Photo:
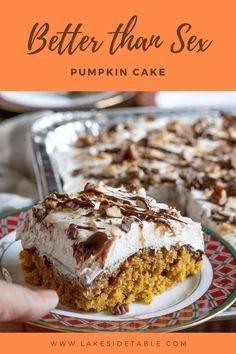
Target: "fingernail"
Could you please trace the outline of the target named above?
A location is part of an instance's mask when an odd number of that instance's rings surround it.
[[[58,304],[59,300],[59,298],[56,292],[57,291],[49,290],[38,290],[38,294],[39,292],[41,296],[42,295],[45,299],[46,300],[50,301],[50,302],[56,306]]]

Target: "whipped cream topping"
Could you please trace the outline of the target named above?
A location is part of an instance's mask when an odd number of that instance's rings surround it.
[[[177,210],[164,204],[158,203],[153,199],[146,196],[144,189],[129,191],[123,187],[119,188],[108,187],[101,182],[98,187],[91,184],[87,184],[84,191],[72,195],[64,194],[52,194],[41,203],[35,206],[27,216],[24,223],[17,233],[17,238],[21,240],[24,249],[36,248],[37,252],[42,256],[46,256],[54,265],[59,272],[79,281],[84,286],[88,286],[101,274],[105,272],[111,272],[130,256],[141,250],[152,249],[158,251],[165,247],[168,251],[172,247],[180,247],[185,246],[194,251],[204,252],[203,236],[200,224],[182,216]]]

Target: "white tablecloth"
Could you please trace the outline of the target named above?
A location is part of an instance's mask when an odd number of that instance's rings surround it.
[[[28,114],[20,115],[14,118],[7,120],[0,124],[0,214],[9,212],[29,206],[38,198],[34,175],[32,160],[32,153],[30,143],[29,129],[33,121],[39,118],[49,112],[37,112]]]

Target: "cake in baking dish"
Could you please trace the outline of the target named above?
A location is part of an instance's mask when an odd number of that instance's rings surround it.
[[[185,280],[188,276],[196,274],[201,268],[204,249],[203,235],[200,224],[182,216],[179,211],[164,204],[157,203],[154,199],[146,196],[144,189],[126,188],[122,187],[114,188],[101,183],[97,186],[87,183],[83,191],[74,194],[60,193],[50,194],[45,200],[34,206],[26,216],[23,224],[17,233],[17,238],[21,240],[23,248],[21,255],[22,266],[27,273],[26,279],[28,283],[56,290],[62,304],[78,310],[93,311],[99,311],[108,310],[115,314],[125,314],[128,310],[128,304],[137,301],[143,302],[148,304],[152,302],[154,295],[162,293],[176,284]]]
[[[114,187],[133,184],[139,188],[144,187],[149,195],[161,202],[176,206],[184,214],[221,235],[236,248],[236,115],[213,113],[202,118],[181,118],[143,116],[136,119],[130,119],[107,123],[99,129],[96,121],[87,135],[83,133],[65,148],[63,144],[56,144],[55,157],[63,182],[63,190],[69,193],[83,189],[88,180],[96,184],[100,181]]]

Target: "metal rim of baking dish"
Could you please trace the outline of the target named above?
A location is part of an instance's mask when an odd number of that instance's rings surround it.
[[[236,114],[236,106],[231,108],[220,107],[215,109],[201,108],[173,109],[159,109],[155,107],[151,108],[143,107],[112,109],[98,111],[94,110],[86,111],[74,111],[51,113],[44,116],[46,117],[39,118],[31,127],[30,132],[30,140],[32,144],[33,156],[33,162],[37,185],[40,199],[44,197],[48,194],[55,191],[62,191],[61,179],[53,161],[53,156],[50,156],[46,148],[45,140],[49,132],[62,125],[75,122],[84,122],[91,120],[101,125],[101,126],[114,121],[122,122],[131,117],[136,118],[145,115],[157,115],[159,120],[165,116],[169,116],[173,118],[184,116],[198,117],[202,117],[205,115],[219,114],[220,111],[230,112]]]

